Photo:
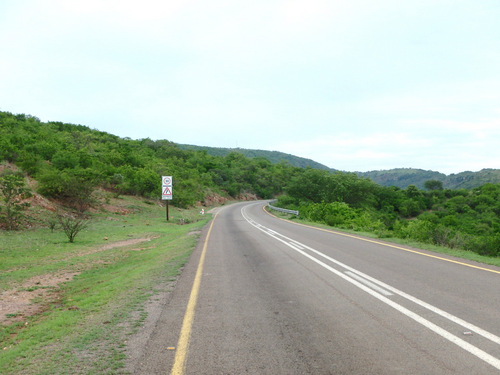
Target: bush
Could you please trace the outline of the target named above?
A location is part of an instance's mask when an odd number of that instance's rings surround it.
[[[39,180],[38,192],[46,197],[59,199],[69,206],[82,212],[88,209],[94,202],[92,195],[94,188],[94,184],[91,176],[85,176],[85,171],[82,170],[80,175],[76,175],[75,172],[60,171],[53,169],[47,169],[40,175]]]
[[[432,243],[432,234],[434,225],[431,222],[423,220],[416,219],[410,221],[405,225],[399,225],[396,232],[398,237],[410,239],[426,243]]]
[[[23,212],[25,208],[29,206],[29,204],[23,200],[31,196],[30,190],[26,187],[24,177],[21,173],[9,171],[8,170],[0,176],[0,192],[3,196],[3,200],[5,204],[5,214],[2,218],[5,224],[7,230],[13,230],[18,228],[20,224],[20,220],[24,217]]]
[[[60,171],[53,169],[48,169],[40,174],[38,182],[39,182],[37,191],[44,196],[50,198],[58,198],[65,195],[69,185],[71,184],[71,178],[67,172]]]
[[[349,225],[357,216],[357,212],[346,203],[342,202],[333,202],[331,203],[314,203],[299,207],[300,215],[312,221],[318,222],[322,222],[328,225],[333,226]]]
[[[492,236],[470,236],[465,246],[466,249],[477,253],[481,255],[490,256],[500,256],[500,235],[498,234]]]
[[[86,217],[82,215],[72,215],[68,214],[64,215],[59,213],[58,218],[59,224],[60,224],[70,243],[73,243],[75,238],[79,232],[83,230],[88,227],[90,220]]]

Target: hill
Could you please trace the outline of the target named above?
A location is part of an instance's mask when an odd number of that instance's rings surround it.
[[[239,153],[248,158],[257,158],[262,157],[274,164],[278,164],[282,162],[288,163],[292,166],[301,168],[312,167],[310,168],[334,171],[334,170],[324,165],[309,159],[277,151],[258,150],[254,149],[230,148],[225,148],[180,144],[176,144],[180,149],[192,151],[205,151],[212,156],[219,156],[224,157],[233,152]]]
[[[483,185],[487,183],[500,183],[500,170],[496,169],[486,169],[476,172],[467,171],[456,174],[447,175],[439,172],[427,170],[407,168],[396,169],[364,172],[355,172],[360,177],[368,178],[377,183],[384,186],[396,186],[404,189],[410,185],[414,185],[423,190],[425,182],[429,180],[437,180],[443,182],[443,187],[450,189],[469,189]]]
[[[405,188],[410,185],[414,185],[423,190],[425,181],[430,180],[436,180],[443,181],[446,175],[438,172],[407,168],[398,168],[400,169],[382,170],[363,172],[355,172],[360,177],[368,178],[377,183],[383,186],[394,186],[402,188]]]
[[[236,198],[248,193],[263,198],[271,198],[285,192],[287,183],[295,176],[301,175],[308,168],[329,172],[336,171],[312,160],[281,152],[235,148],[220,148],[178,144],[165,140],[154,141],[148,138],[133,140],[92,129],[86,126],[55,122],[41,122],[37,117],[0,111],[0,163],[12,163],[37,181],[37,190],[46,197],[85,202],[95,188],[100,187],[117,194],[126,194],[157,197],[159,193],[158,175],[175,175],[176,205],[189,206],[203,201],[214,194]],[[391,170],[352,173],[383,186],[397,186],[403,189],[413,184],[422,190],[427,180],[440,180],[447,189],[473,188],[489,183],[500,183],[500,170],[487,169],[477,172],[464,172],[450,175],[418,169],[393,169]]]
[[[414,185],[421,189],[425,189],[425,182],[429,180],[437,180],[443,182],[443,187],[450,189],[468,189],[480,186],[489,183],[500,183],[500,170],[496,169],[484,169],[478,172],[467,171],[456,174],[447,175],[436,171],[410,168],[396,168],[388,170],[379,170],[364,172],[355,172],[359,177],[368,178],[380,185],[385,186],[395,186],[404,189],[410,185]],[[309,167],[322,170],[335,171],[335,170],[312,160],[281,152],[254,149],[232,148],[223,148],[182,144],[176,144],[180,149],[190,151],[206,151],[209,155],[224,157],[233,152],[241,154],[248,158],[264,158],[275,164],[283,162],[287,163],[294,167],[303,168]]]
[[[100,189],[115,195],[133,195],[151,198],[161,197],[161,175],[173,176],[174,206],[185,207],[201,204],[218,197],[242,199],[255,196],[266,199],[282,194],[287,182],[296,174],[301,173],[301,169],[288,163],[272,163],[264,158],[247,158],[241,153],[231,152],[224,156],[212,156],[205,151],[185,150],[167,140],[152,140],[148,138],[137,140],[123,138],[85,126],[59,122],[43,122],[35,116],[0,111],[0,165],[13,165],[36,182],[36,192],[47,198],[56,200],[82,211],[94,205],[94,192]]]
[[[444,181],[444,187],[452,189],[458,189],[460,188],[469,189],[481,186],[487,183],[500,183],[500,170],[496,169],[483,169],[478,172],[471,172],[467,171],[456,174],[452,174],[446,177]]]

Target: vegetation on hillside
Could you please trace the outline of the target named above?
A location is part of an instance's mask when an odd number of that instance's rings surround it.
[[[182,150],[201,151],[206,151],[209,155],[216,156],[226,156],[231,153],[236,152],[241,154],[248,158],[264,158],[270,161],[271,163],[276,164],[284,162],[292,166],[302,168],[310,167],[316,169],[321,169],[333,171],[334,170],[322,164],[309,159],[277,151],[259,150],[252,149],[232,148],[213,147],[179,144],[178,145]]]
[[[394,186],[402,188],[406,188],[410,185],[414,185],[421,189],[425,188],[425,182],[430,179],[442,181],[444,187],[450,189],[471,189],[489,183],[500,183],[500,170],[496,169],[483,169],[477,172],[467,171],[455,174],[446,175],[442,173],[427,170],[408,168],[395,168],[397,169],[363,172],[356,172],[359,177],[369,178],[380,185],[389,186]]]
[[[212,156],[204,151],[187,151],[166,140],[154,141],[148,138],[137,140],[125,139],[84,126],[55,122],[44,123],[35,117],[22,114],[16,115],[6,112],[0,112],[0,161],[14,163],[28,175],[38,181],[37,192],[48,198],[56,199],[79,211],[83,211],[93,204],[93,191],[99,187],[119,195],[125,194],[156,198],[161,196],[161,175],[173,175],[174,205],[180,207],[192,206],[213,194],[234,198],[246,194],[255,194],[262,198],[269,198],[281,193],[287,179],[299,170],[285,163],[272,164],[265,158],[246,159],[241,153],[231,153],[225,156]]]
[[[280,197],[278,205],[300,211],[300,216],[309,220],[337,227],[375,233],[382,237],[396,237],[475,252],[481,255],[500,256],[500,184],[489,183],[474,189],[443,189],[441,181],[429,180],[426,184],[428,191],[419,190],[414,184],[405,189],[381,186],[368,179],[359,178],[353,173],[330,173],[323,171],[309,169],[293,177],[287,187],[288,195]]]
[[[393,236],[464,249],[491,256],[500,256],[500,183],[488,183],[469,189],[448,189],[438,174],[431,173],[421,188],[411,183],[404,188],[383,186],[354,173],[295,167],[284,161],[275,164],[263,157],[248,158],[236,151],[223,155],[211,155],[205,150],[185,150],[166,140],[154,141],[148,138],[137,140],[125,139],[84,126],[53,122],[44,123],[32,116],[0,112],[0,160],[16,164],[25,174],[37,181],[36,192],[64,204],[77,212],[83,212],[97,203],[95,192],[98,187],[115,195],[128,194],[158,199],[161,195],[161,175],[173,175],[173,204],[179,207],[187,207],[204,203],[214,196],[233,198],[250,195],[265,199],[281,196],[279,202],[283,207],[299,209],[301,217],[338,227],[374,232],[382,237]],[[4,229],[6,214],[3,207]]]

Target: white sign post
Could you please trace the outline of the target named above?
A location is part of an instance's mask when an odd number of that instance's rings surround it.
[[[169,219],[169,200],[172,200],[173,195],[172,192],[172,176],[162,176],[162,200],[166,200],[166,216],[167,222]]]

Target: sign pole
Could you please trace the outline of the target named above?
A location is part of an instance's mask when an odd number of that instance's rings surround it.
[[[166,220],[169,221],[169,200],[166,200]]]

